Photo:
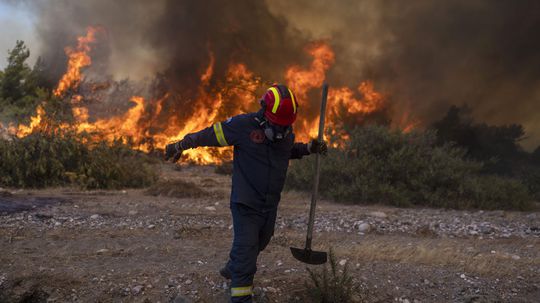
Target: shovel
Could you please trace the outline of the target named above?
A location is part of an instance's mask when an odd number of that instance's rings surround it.
[[[316,158],[314,182],[310,210],[307,233],[305,247],[304,249],[298,248],[290,247],[292,255],[298,260],[304,263],[315,265],[323,264],[327,262],[327,252],[313,251],[311,248],[315,212],[318,192],[320,169],[320,155],[318,152],[315,156]],[[324,84],[323,86],[318,135],[319,142],[323,141],[325,117],[327,99],[328,85]]]

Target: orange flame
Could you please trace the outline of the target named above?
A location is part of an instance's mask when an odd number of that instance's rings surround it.
[[[201,73],[197,96],[189,109],[191,116],[182,120],[176,115],[162,111],[164,102],[177,96],[168,93],[159,98],[146,101],[143,97],[133,96],[130,100],[133,104],[124,114],[100,119],[92,119],[89,109],[82,104],[83,96],[78,94],[71,95],[72,112],[76,121],[70,126],[79,133],[87,133],[95,140],[111,141],[129,137],[134,144],[134,148],[147,152],[157,148],[164,148],[166,144],[182,139],[185,135],[202,129],[231,116],[258,109],[256,90],[261,88],[262,82],[243,63],[231,63],[228,68],[224,82],[214,87],[210,87],[211,80],[214,76],[215,56],[210,50],[208,66]],[[327,43],[316,43],[306,47],[306,51],[313,59],[308,68],[293,64],[285,71],[284,76],[289,87],[294,91],[300,105],[299,116],[294,126],[297,138],[301,141],[306,141],[317,135],[318,118],[318,102],[308,102],[310,92],[321,87],[325,80],[327,71],[335,61],[335,54]],[[348,87],[331,87],[329,91],[327,124],[331,134],[344,140],[348,140],[348,135],[338,129],[344,118],[362,119],[365,115],[381,109],[385,102],[385,96],[376,91],[372,82],[364,81],[354,90]],[[89,53],[98,33],[102,29],[89,27],[86,35],[78,39],[77,48],[66,47],[65,51],[69,58],[67,70],[54,91],[55,96],[64,97],[68,91],[78,88],[83,78],[83,69],[92,63]],[[199,164],[218,163],[232,159],[232,148],[200,148],[186,151],[185,156],[188,160]],[[45,113],[43,107],[39,106],[29,125],[20,125],[12,132],[21,137],[40,129]],[[333,146],[341,146],[338,142]]]
[[[97,32],[101,30],[101,28],[93,27],[88,27],[86,35],[78,38],[78,44],[76,48],[66,47],[65,52],[68,57],[68,62],[67,71],[60,80],[57,87],[54,91],[54,95],[59,97],[63,96],[68,89],[78,87],[82,78],[82,68],[86,67],[91,65],[91,57],[88,55],[91,50],[91,44],[95,42]]]
[[[37,129],[41,126],[43,121],[44,121],[45,111],[41,105],[38,105],[35,115],[31,117],[30,125],[28,126],[24,125],[20,125],[16,130],[12,129],[11,133],[15,133],[17,137],[23,137],[27,136]]]

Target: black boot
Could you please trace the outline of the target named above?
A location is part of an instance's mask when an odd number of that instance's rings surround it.
[[[220,275],[226,279],[229,280],[233,277],[232,276],[230,270],[228,268],[228,262],[224,267],[219,270]]]

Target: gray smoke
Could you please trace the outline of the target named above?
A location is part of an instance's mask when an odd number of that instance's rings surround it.
[[[331,3],[320,0],[280,1],[279,6],[271,11],[284,13],[294,26],[312,34],[314,38],[329,38],[337,52],[337,62],[330,77],[332,82],[349,81],[349,85],[362,78],[373,79],[378,88],[390,94],[396,116],[407,109],[426,125],[442,116],[451,104],[469,104],[477,120],[495,124],[522,123],[530,138],[524,142],[528,148],[537,146],[540,142],[540,41],[537,37],[540,32],[540,1],[473,0],[434,1],[428,0],[404,1],[364,1],[344,0]]]
[[[540,68],[540,2],[532,0],[512,1],[501,0],[405,1],[373,1],[343,0],[330,2],[321,0],[298,0],[250,1],[124,0],[108,1],[28,0],[23,3],[37,15],[36,29],[41,40],[42,57],[54,68],[53,76],[59,77],[65,67],[64,46],[81,34],[87,25],[101,25],[107,28],[109,48],[104,48],[100,59],[108,73],[119,79],[126,76],[139,79],[161,73],[165,90],[190,96],[198,83],[198,78],[209,62],[209,50],[213,52],[216,60],[215,81],[221,81],[230,62],[243,62],[258,75],[269,81],[281,81],[285,67],[292,63],[308,63],[310,59],[303,52],[303,47],[311,40],[326,40],[336,52],[336,62],[327,76],[331,86],[355,86],[363,80],[374,80],[377,89],[388,95],[393,106],[393,118],[397,119],[407,111],[426,125],[441,117],[452,104],[470,106],[477,120],[495,124],[522,123],[530,137],[524,144],[529,147],[540,144]]]

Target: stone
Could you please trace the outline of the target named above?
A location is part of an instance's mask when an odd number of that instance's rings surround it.
[[[135,210],[130,210],[128,213],[128,215],[133,216],[133,215],[137,215],[139,213]]]
[[[188,279],[183,283],[187,285],[193,284],[192,283],[193,281],[189,279]]]
[[[339,261],[339,265],[344,266],[347,262],[347,260],[345,259],[343,259]]]
[[[100,218],[101,216],[98,214],[94,214],[90,216],[90,219],[95,220]]]
[[[211,211],[216,211],[216,208],[213,206],[208,206],[204,208],[206,209],[204,210]]]
[[[133,295],[137,295],[141,293],[143,291],[144,287],[145,286],[139,285],[138,285],[134,287],[133,286],[132,291]]]
[[[368,215],[374,217],[379,218],[383,218],[383,219],[388,217],[387,214],[381,211],[375,211],[368,213]]]
[[[107,249],[100,249],[95,252],[99,255],[109,252],[109,250]]]
[[[369,223],[362,223],[357,227],[360,232],[365,232],[369,231],[371,227]]]

